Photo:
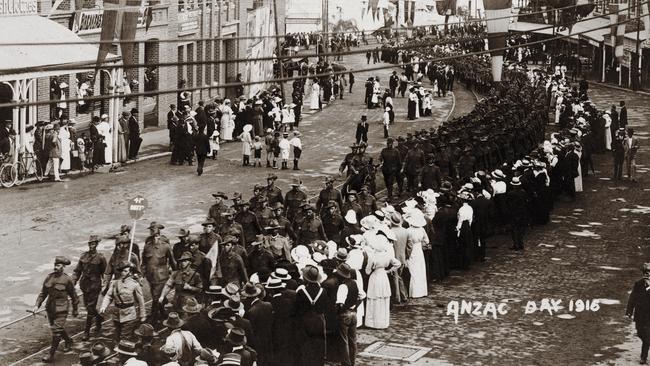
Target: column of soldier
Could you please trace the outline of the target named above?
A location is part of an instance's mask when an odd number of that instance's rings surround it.
[[[142,252],[136,244],[129,258],[129,226],[123,226],[110,261],[95,250],[100,238],[91,235],[88,252],[82,255],[71,278],[62,273],[69,260],[57,256],[54,271],[46,280],[35,310],[46,300],[53,339],[50,354],[43,360],[51,362],[62,339],[67,350],[73,342],[64,329],[69,296],[76,316],[78,302],[73,285],[79,281],[88,314],[83,338],[90,339],[93,321],[99,336],[104,315],[112,308],[118,364],[175,364],[250,365],[255,359],[258,365],[322,365],[326,360],[350,365],[356,357],[356,326],[383,329],[389,327],[391,306],[407,302],[409,298],[427,296],[427,284],[444,279],[452,269],[468,269],[473,261],[485,261],[487,242],[493,234],[511,232],[513,250],[524,250],[524,235],[530,226],[547,224],[554,200],[562,193],[574,198],[590,160],[580,146],[595,143],[591,131],[602,115],[586,97],[586,90],[571,90],[565,128],[544,139],[547,121],[551,78],[541,71],[513,73],[496,95],[480,102],[470,114],[442,125],[437,131],[422,131],[397,140],[397,148],[391,138],[380,156],[387,193],[392,198],[396,182],[404,205],[380,205],[363,184],[358,192],[347,188],[344,198],[329,176],[314,206],[296,180],[285,196],[275,184],[277,176],[269,175],[266,186],[255,186],[253,197],[246,202],[239,193],[232,194],[232,205],[225,204],[230,195],[218,191],[200,235],[181,228],[174,244],[161,233],[165,226],[152,221]],[[99,340],[80,357],[83,364],[107,364],[108,346]],[[146,315],[142,286],[143,279],[147,281],[152,301],[150,315]],[[161,323],[172,333],[164,340],[154,332]],[[97,305],[103,287],[105,295]]]

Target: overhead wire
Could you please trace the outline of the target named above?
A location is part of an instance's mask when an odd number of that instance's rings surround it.
[[[269,56],[249,58],[214,60],[181,61],[171,62],[155,62],[137,63],[126,65],[119,64],[121,68],[126,69],[161,67],[213,65],[233,63],[244,63],[262,61],[268,61],[283,60],[296,58],[347,56],[357,54],[363,54],[367,52],[367,49],[345,51],[339,52],[310,53],[291,56]],[[98,69],[117,66],[113,61],[105,61],[99,65],[88,62],[70,63],[63,65],[35,67],[5,69],[1,72],[8,74],[16,74],[28,72],[61,71],[76,71],[80,69],[89,69],[93,68]],[[425,46],[460,43],[478,39],[475,34],[456,38],[452,38],[436,40],[424,45]],[[612,14],[624,12],[629,8],[623,8],[616,11],[578,20],[575,24],[586,21],[599,18],[605,18]],[[551,24],[543,27],[526,30],[526,32],[532,32],[544,30],[564,25],[560,24]],[[409,46],[403,46],[400,48],[406,50],[420,47],[423,45],[413,45]],[[481,39],[488,39],[500,37],[501,36],[486,34]]]
[[[238,40],[254,39],[277,38],[285,38],[290,35],[299,33],[288,33],[290,34],[249,36],[225,37],[175,38],[164,39],[132,40],[93,40],[73,42],[66,41],[56,42],[14,42],[0,43],[0,47],[5,46],[46,46],[69,45],[104,44],[141,43],[183,43],[197,41],[215,41]],[[522,14],[511,13],[510,15],[493,18],[489,21],[506,19],[518,16],[525,16],[541,14],[578,7],[580,5],[570,5],[564,7]],[[457,25],[472,23],[485,23],[488,19],[479,19],[471,20],[464,21],[450,22],[444,24],[406,27],[398,28],[401,30],[416,30],[433,26]],[[369,32],[373,33],[382,30],[394,30],[390,28],[381,27],[374,30],[363,31],[323,32],[313,32],[308,34],[326,35],[353,34],[359,34],[363,32]]]
[[[173,94],[184,91],[191,92],[195,91],[224,89],[232,87],[254,85],[270,83],[271,84],[277,84],[283,82],[334,75],[343,75],[349,73],[350,70],[332,71],[318,74],[304,75],[293,77],[278,78],[267,80],[232,83],[228,83],[215,86],[211,85],[202,86],[179,89],[171,89],[141,92],[126,94],[105,95],[93,96],[85,98],[74,98],[66,99],[66,103],[82,101],[89,102],[100,101],[118,97],[127,97],[152,96],[169,94]],[[623,21],[612,23],[599,27],[592,28],[579,32],[553,37],[547,39],[535,41],[494,49],[440,57],[422,60],[428,62],[437,62],[486,54],[497,51],[502,51],[535,45],[580,35],[602,29],[609,28],[616,25],[625,24],[632,21],[636,21],[640,17],[632,17]],[[32,101],[4,103],[0,104],[0,108],[23,107],[29,106],[48,105],[59,102],[58,100],[49,100],[45,101]],[[406,62],[384,66],[379,66],[352,70],[356,73],[361,72],[376,71],[409,65],[421,62]],[[419,49],[426,45],[418,44]]]

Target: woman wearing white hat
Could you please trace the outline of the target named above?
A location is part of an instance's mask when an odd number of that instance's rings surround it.
[[[426,220],[422,212],[414,208],[408,210],[408,214],[404,216],[404,220],[410,225],[407,231],[407,246],[412,248],[410,255],[407,258],[407,264],[411,277],[409,285],[409,297],[414,298],[427,296],[428,292],[427,283],[426,264],[423,251],[423,246],[429,243],[429,239],[424,228],[426,224]]]
[[[389,327],[390,315],[390,304],[391,290],[387,272],[394,268],[399,267],[400,263],[395,259],[393,254],[389,250],[390,244],[385,235],[376,235],[369,241],[368,260],[365,270],[369,276],[367,293],[366,298],[366,309],[365,325],[370,328],[381,329],[385,329]]]
[[[233,137],[232,135],[235,127],[234,120],[233,112],[231,108],[231,103],[230,99],[225,99],[224,103],[221,107],[222,116],[221,119],[221,136],[224,141],[232,141]]]
[[[97,126],[97,130],[99,134],[103,137],[104,147],[105,145],[104,152],[104,164],[112,164],[112,151],[113,147],[112,140],[112,130],[108,122],[108,118],[109,118],[107,114],[102,114],[100,123]]]

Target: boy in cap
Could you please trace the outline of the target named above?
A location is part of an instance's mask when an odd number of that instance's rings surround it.
[[[64,329],[68,313],[68,309],[70,302],[68,296],[72,303],[72,314],[74,317],[78,316],[78,298],[74,286],[74,282],[68,275],[64,273],[64,267],[71,264],[70,260],[62,256],[56,256],[54,263],[54,271],[47,276],[43,284],[42,288],[32,312],[35,314],[46,299],[46,311],[52,335],[51,347],[48,355],[42,358],[43,362],[53,362],[54,355],[62,338],[65,342],[64,352],[70,351],[73,341]]]

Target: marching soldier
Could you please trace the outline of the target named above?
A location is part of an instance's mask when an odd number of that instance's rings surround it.
[[[301,184],[300,180],[294,179],[291,184],[291,190],[285,195],[286,215],[288,220],[292,221],[296,214],[300,209],[302,203],[306,202],[308,197],[300,188]],[[272,208],[276,206],[271,205]]]
[[[128,238],[130,238],[132,229],[130,225],[125,224],[120,226],[120,236],[124,236]],[[140,254],[141,254],[139,245],[134,241],[132,247],[132,252],[135,253],[138,258],[138,259],[141,263],[141,259]]]
[[[144,300],[142,287],[137,280],[133,278],[131,271],[133,264],[129,262],[123,262],[116,267],[120,272],[120,277],[112,281],[109,286],[109,290],[103,300],[100,310],[100,314],[104,314],[109,305],[113,304],[116,308],[113,317],[114,331],[117,345],[121,340],[134,341],[134,333],[140,322],[146,322],[146,310]]]
[[[188,250],[192,257],[191,263],[191,267],[199,273],[203,285],[203,289],[209,289],[209,284],[210,274],[212,267],[212,262],[203,252],[199,250],[200,240],[200,236],[195,234],[188,236]]]
[[[132,251],[130,258],[128,257],[130,240],[127,236],[118,236],[115,240],[115,249],[108,262],[105,272],[105,286],[104,294],[107,290],[111,280],[119,278],[121,272],[116,268],[123,262],[129,262],[133,263],[132,273],[139,275],[141,273],[140,268],[140,262],[136,254]]]
[[[169,277],[164,285],[161,293],[159,296],[158,302],[162,304],[165,300],[166,297],[173,288],[174,291],[174,307],[177,312],[182,313],[186,300],[190,297],[196,298],[202,291],[202,286],[201,274],[191,266],[192,256],[190,252],[184,252],[178,260],[179,268]]]
[[[346,176],[350,176],[354,172],[356,171],[356,167],[359,161],[358,156],[359,145],[355,143],[349,146],[352,151],[345,156],[344,159],[339,168],[339,174],[342,175],[347,168]]]
[[[369,186],[364,184],[361,188],[361,190],[358,196],[358,203],[362,209],[362,217],[368,216],[373,213],[378,209],[375,197],[369,193]]]
[[[296,239],[296,235],[291,222],[283,214],[283,205],[278,202],[272,207],[273,213],[273,219],[277,221],[280,227],[279,234],[289,239],[294,243]]]
[[[245,246],[245,240],[243,234],[243,227],[239,223],[234,221],[235,211],[231,208],[229,208],[222,213],[222,225],[220,229],[219,234],[222,238],[231,235],[237,238],[239,244],[243,249]]]
[[[68,296],[72,303],[72,314],[74,317],[78,316],[78,298],[74,287],[74,283],[71,277],[64,273],[64,266],[71,264],[70,260],[62,256],[56,256],[54,263],[54,271],[47,276],[44,282],[32,313],[36,313],[44,301],[46,301],[46,311],[52,335],[51,346],[49,354],[42,358],[43,362],[53,362],[54,355],[62,338],[65,341],[64,352],[70,351],[73,341],[64,329],[70,303]]]
[[[402,161],[400,152],[393,147],[394,141],[392,138],[387,138],[387,147],[383,149],[380,154],[380,162],[382,165],[382,172],[387,190],[387,195],[389,200],[392,199],[394,182],[397,181],[400,195],[402,191],[401,181],[399,179],[402,166]]]
[[[99,295],[102,289],[102,277],[107,267],[107,262],[105,258],[102,254],[97,252],[97,246],[101,239],[96,235],[91,235],[88,241],[89,250],[82,254],[72,276],[74,285],[79,282],[83,297],[84,305],[87,311],[86,324],[85,322],[84,334],[82,338],[85,341],[90,338],[90,330],[93,320],[96,320],[96,328],[97,334],[101,334],[102,323],[103,319],[98,313],[96,309]]]
[[[325,206],[331,201],[335,201],[340,212],[340,210],[343,204],[341,192],[333,186],[334,182],[334,179],[330,177],[325,177],[325,188],[319,192],[319,196],[316,203],[316,209],[320,216],[324,212]]]
[[[209,218],[202,223],[203,229],[203,233],[200,234],[200,239],[199,250],[205,254],[207,254],[214,245],[222,239],[215,231],[217,225],[214,219]]]
[[[274,204],[277,202],[284,203],[283,197],[282,190],[275,185],[275,181],[277,180],[277,176],[274,174],[270,174],[267,178],[266,194],[268,199],[269,206]]]
[[[208,216],[215,221],[216,228],[218,231],[221,226],[223,219],[221,214],[229,208],[224,204],[223,200],[228,200],[228,196],[223,192],[218,192],[211,195],[215,198],[215,203],[210,207]]]
[[[419,143],[415,142],[412,149],[409,149],[404,160],[404,172],[407,177],[407,183],[408,191],[414,192],[418,189],[419,185],[419,178],[421,171],[425,165],[425,156],[423,152],[419,147]]]
[[[317,240],[322,240],[326,241],[328,240],[323,227],[322,223],[320,219],[316,217],[315,212],[316,208],[312,205],[308,205],[304,208],[306,217],[305,215],[304,221],[300,225],[297,231],[297,245],[307,245]]]
[[[331,201],[327,206],[327,210],[325,214],[321,217],[324,231],[328,239],[338,243],[341,240],[340,235],[345,226],[343,218],[337,210],[336,203]]]
[[[151,235],[146,239],[143,251],[143,259],[142,268],[144,276],[149,283],[152,301],[151,324],[160,321],[159,316],[161,312],[161,308],[164,304],[155,302],[158,298],[164,298],[161,294],[166,283],[170,277],[170,269],[176,269],[176,262],[168,239],[159,232],[165,227],[153,221],[149,227]]]

